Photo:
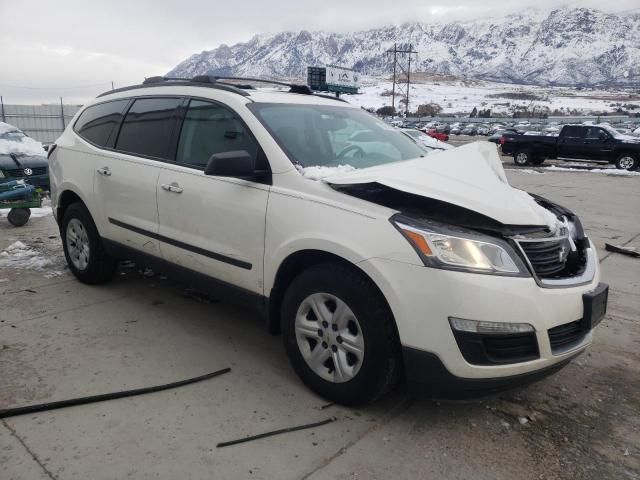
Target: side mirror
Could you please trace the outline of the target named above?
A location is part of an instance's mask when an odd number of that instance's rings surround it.
[[[211,156],[204,171],[205,175],[242,178],[253,178],[256,174],[255,158],[250,155],[247,151],[243,150],[214,154]]]

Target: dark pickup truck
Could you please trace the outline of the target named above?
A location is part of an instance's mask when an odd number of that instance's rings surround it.
[[[515,164],[522,166],[529,165],[540,165],[547,159],[606,161],[613,164],[619,169],[633,170],[638,168],[640,156],[640,138],[624,135],[607,125],[564,125],[558,136],[528,135],[522,135],[506,133],[500,138],[500,143],[503,154],[513,156]]]

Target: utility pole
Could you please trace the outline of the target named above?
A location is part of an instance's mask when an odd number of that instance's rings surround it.
[[[400,96],[404,96],[405,104],[405,117],[409,112],[409,99],[410,81],[411,61],[412,55],[417,54],[417,51],[414,51],[412,44],[404,45],[399,48],[397,44],[394,43],[393,50],[387,50],[386,53],[393,53],[393,76],[392,99],[392,107],[395,113],[395,101],[396,89]],[[398,73],[405,78],[398,79]],[[402,54],[399,59],[398,54]],[[405,59],[407,62],[405,65]]]
[[[395,93],[396,77],[397,55],[397,44],[394,43],[394,47],[393,52],[394,56],[393,65],[393,75],[392,96],[392,111],[393,109],[392,120],[395,116]]]
[[[61,106],[60,112],[60,116],[62,123],[63,130],[66,129],[66,124],[64,114],[63,100],[61,96],[60,98],[60,108]]]
[[[3,123],[4,122],[6,122],[6,120],[4,108],[3,98],[4,97],[0,96],[0,110]]]
[[[112,90],[114,90],[114,83],[115,82],[111,81]]]

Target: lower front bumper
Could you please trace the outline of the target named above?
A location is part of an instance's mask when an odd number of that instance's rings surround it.
[[[540,380],[558,371],[564,367],[574,358],[582,353],[584,348],[568,358],[547,367],[521,374],[492,378],[468,378],[458,377],[449,372],[438,356],[432,353],[409,347],[403,347],[402,352],[406,379],[410,391],[417,394],[439,399],[454,400],[475,399],[490,396],[500,392],[523,386]]]

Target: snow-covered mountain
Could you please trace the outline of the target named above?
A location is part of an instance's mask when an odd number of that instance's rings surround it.
[[[529,84],[589,85],[640,84],[640,11],[611,14],[594,9],[565,7],[550,11],[526,10],[519,14],[461,22],[441,23],[413,23],[342,34],[319,31],[314,32],[304,31],[257,35],[247,42],[230,46],[222,45],[215,49],[195,54],[175,67],[168,75],[186,77],[203,74],[278,77],[306,77],[306,67],[333,64],[351,67],[367,75],[387,75],[392,69],[391,56],[385,53],[394,43],[411,44],[418,53],[411,70],[433,73]]]

